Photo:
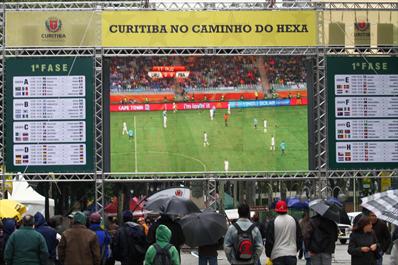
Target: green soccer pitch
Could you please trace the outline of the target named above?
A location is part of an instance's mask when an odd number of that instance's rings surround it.
[[[275,171],[308,170],[308,143],[307,106],[288,106],[245,109],[232,109],[228,124],[225,128],[223,116],[226,110],[216,109],[215,120],[210,120],[209,110],[192,110],[172,112],[167,111],[167,128],[163,128],[163,117],[161,111],[151,112],[112,112],[110,117],[111,129],[111,172],[182,172],[205,171],[224,171],[224,160],[229,160],[229,171]],[[134,138],[129,139],[128,134],[122,135],[123,122],[127,123],[128,130],[134,130]],[[209,146],[203,147],[203,134],[205,130],[208,135]],[[282,155],[280,144],[282,140],[286,142],[286,152]],[[270,150],[272,134],[275,136],[275,151]],[[264,132],[263,122],[264,118],[268,121],[267,132]],[[254,117],[258,120],[257,130],[254,127]]]

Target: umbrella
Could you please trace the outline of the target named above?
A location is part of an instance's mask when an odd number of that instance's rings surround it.
[[[325,201],[321,199],[316,199],[318,200],[314,200],[309,203],[309,207],[317,213],[326,218],[336,222],[337,223],[341,222],[340,221],[340,209],[342,209],[335,204],[330,204]]]
[[[208,245],[216,244],[218,240],[224,236],[227,230],[227,225],[225,216],[221,214],[211,211],[207,211],[199,213],[192,213],[182,218],[179,222],[184,234],[186,244],[192,247]]]
[[[362,198],[362,202],[361,206],[371,211],[380,219],[398,225],[398,190],[390,190],[384,192],[378,193]]]
[[[337,205],[340,209],[339,211],[340,213],[340,221],[337,223],[351,225],[351,222],[348,215],[346,211],[343,207],[343,205],[338,199],[334,197],[330,197],[327,201],[328,204],[333,204]]]
[[[299,210],[308,209],[309,205],[308,206],[308,201],[306,200],[303,201],[298,198],[289,198],[287,204],[288,204],[288,208],[293,209]]]
[[[189,213],[200,212],[200,209],[190,200],[179,197],[174,196],[170,197],[166,197],[162,196],[162,197],[157,198],[148,202],[144,204],[144,209],[150,211],[158,212],[163,214],[172,215],[183,216],[189,214]]]
[[[27,211],[26,206],[18,202],[17,201],[4,199],[5,200],[0,200],[0,217],[3,218],[16,218],[17,221],[21,220],[22,216],[22,214],[26,212]]]

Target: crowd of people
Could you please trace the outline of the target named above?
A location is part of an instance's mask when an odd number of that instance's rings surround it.
[[[306,83],[306,73],[305,64],[306,58],[301,56],[274,56],[272,57],[268,57],[266,62],[267,66],[267,72],[268,80],[270,84],[280,85],[284,85],[299,84]]]
[[[123,221],[120,226],[113,222],[104,225],[101,215],[95,211],[88,216],[81,211],[72,213],[70,226],[61,232],[54,222],[50,227],[40,212],[33,215],[25,215],[20,224],[10,218],[4,219],[0,227],[0,264],[13,265],[25,264],[40,265],[111,265],[118,261],[123,265],[181,265],[180,251],[185,241],[184,234],[179,223],[164,213],[152,223],[142,217],[133,221],[132,211],[123,211]],[[268,264],[279,265],[297,265],[297,258],[306,258],[306,265],[331,265],[338,235],[338,228],[335,222],[319,214],[310,218],[307,211],[299,222],[289,214],[286,202],[280,199],[275,206],[276,217],[265,222],[260,222],[258,213],[250,218],[250,207],[243,202],[238,209],[239,219],[229,226],[223,240],[210,245],[198,246],[199,265],[217,265],[217,252],[221,242],[230,265],[260,265],[260,257],[265,249]],[[377,218],[371,211],[365,210],[354,219],[354,224],[347,251],[351,256],[351,265],[383,265],[383,254],[388,250],[392,242],[398,243],[398,230],[394,231],[392,238],[385,223]],[[395,244],[391,254],[391,265],[397,265],[398,250]]]
[[[268,80],[269,84],[282,85],[301,84],[306,82],[306,73],[304,65],[305,58],[300,56],[285,56],[265,57],[260,61],[258,56],[198,56],[166,57],[146,56],[134,58],[124,57],[120,58],[118,57],[112,58],[110,68],[110,79],[111,91],[117,93],[123,92],[146,91],[158,92],[171,91],[196,91],[237,89],[241,90],[254,89],[261,86],[262,83],[259,65],[263,63],[264,67],[263,71]],[[153,71],[152,67],[157,66],[172,66],[179,65],[184,67],[189,73],[188,78],[153,78],[148,75],[149,72]]]

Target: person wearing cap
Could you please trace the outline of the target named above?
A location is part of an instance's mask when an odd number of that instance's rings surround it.
[[[241,230],[246,231],[252,228],[251,233],[252,235],[254,249],[253,256],[250,260],[245,261],[243,260],[239,260],[235,255],[235,246],[239,243],[238,233],[238,229],[234,225],[230,225],[228,229],[224,238],[224,250],[229,263],[233,265],[248,264],[255,265],[260,257],[263,250],[263,243],[261,233],[257,227],[250,221],[250,208],[247,204],[243,203],[239,205],[238,210],[239,218],[236,222],[236,224]],[[253,224],[254,226],[252,229]]]
[[[95,212],[90,215],[89,220],[90,222],[89,229],[96,233],[97,240],[99,244],[101,256],[101,264],[106,264],[107,259],[111,258],[110,257],[110,249],[111,237],[109,233],[103,229],[101,227],[101,215],[97,212]]]
[[[34,223],[34,217],[28,214],[23,217],[22,222],[22,227],[16,231],[12,233],[6,245],[4,253],[4,258],[7,265],[29,264],[30,265],[46,265],[48,258],[48,251],[46,243],[44,237],[39,233],[33,229]]]
[[[59,255],[59,259],[63,265],[100,265],[100,250],[96,235],[93,231],[90,230],[85,226],[86,222],[86,216],[81,212],[79,211],[74,214],[73,219],[73,223],[69,229],[65,230],[62,236],[58,247]]]
[[[275,219],[269,222],[266,233],[266,243],[265,247],[266,251],[266,255],[272,260],[273,265],[297,265],[297,260],[296,256],[298,251],[302,248],[302,235],[300,227],[296,219],[289,215],[287,205],[285,201],[281,200],[276,203],[275,211],[278,215]]]
[[[35,230],[41,234],[45,239],[49,254],[49,259],[47,263],[47,265],[51,265],[55,264],[56,260],[56,248],[58,244],[57,235],[57,233],[54,228],[50,227],[47,223],[44,217],[40,212],[36,212],[34,216],[35,224]]]
[[[112,250],[113,256],[116,260],[121,261],[121,265],[142,265],[144,261],[146,251],[149,246],[142,228],[139,224],[133,222],[133,215],[131,211],[124,211],[122,215],[124,223],[119,227],[112,242]]]

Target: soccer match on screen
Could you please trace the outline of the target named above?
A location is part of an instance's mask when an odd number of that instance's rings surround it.
[[[309,60],[303,56],[183,56],[179,57],[133,57],[111,58],[109,66],[110,106],[111,172],[183,172],[206,171],[261,171],[308,170],[307,75],[305,65]]]

